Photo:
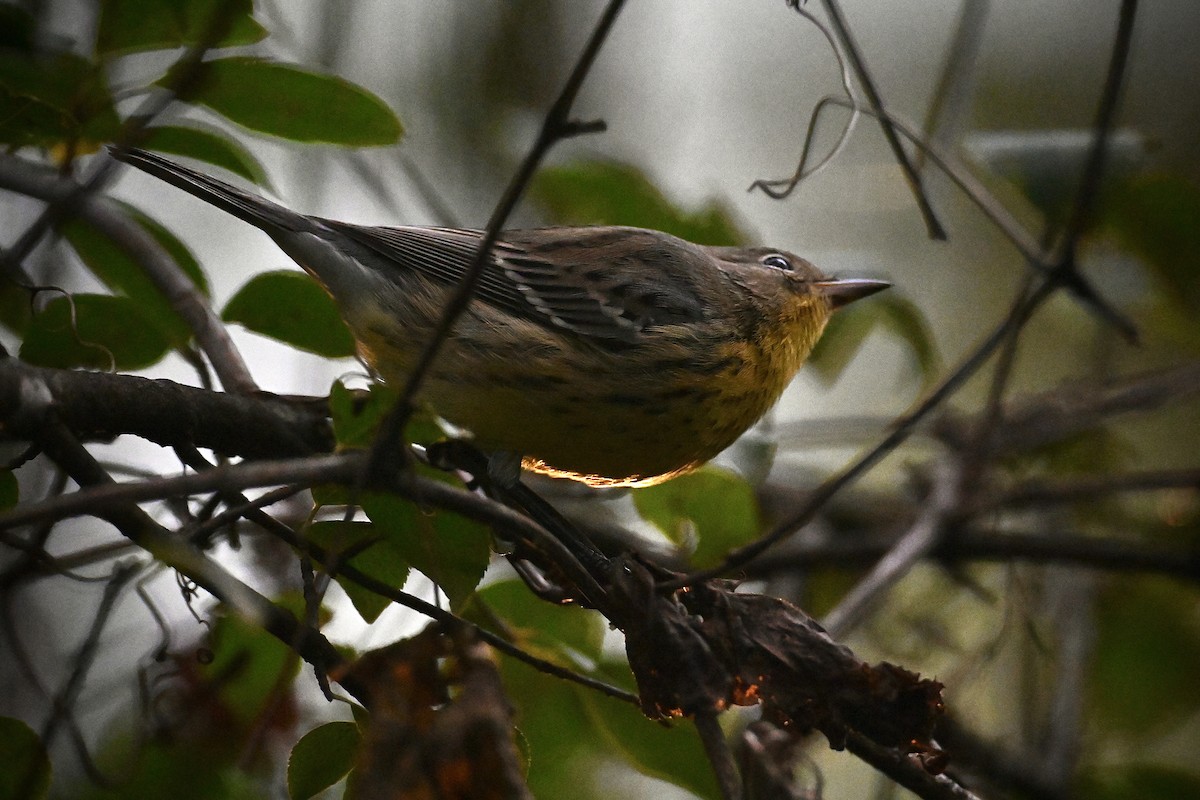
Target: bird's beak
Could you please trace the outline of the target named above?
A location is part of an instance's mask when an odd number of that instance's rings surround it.
[[[849,303],[876,293],[891,286],[890,282],[870,279],[836,279],[817,282],[813,284],[821,293],[828,297],[834,309],[839,308]]]

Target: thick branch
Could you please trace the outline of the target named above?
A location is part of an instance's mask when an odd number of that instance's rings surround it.
[[[335,443],[324,410],[270,395],[258,394],[250,396],[218,393],[163,380],[154,380],[127,375],[40,368],[9,358],[0,360],[0,429],[5,438],[34,439],[40,434],[40,403],[53,402],[59,418],[77,437],[85,440],[108,439],[123,434],[137,435],[164,446],[191,444],[228,456],[283,458],[329,452]],[[44,390],[49,396],[39,397]]]

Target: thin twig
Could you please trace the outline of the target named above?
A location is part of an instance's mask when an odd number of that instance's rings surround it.
[[[921,513],[909,529],[875,565],[870,572],[855,585],[821,621],[821,625],[836,639],[843,636],[863,621],[868,613],[885,593],[910,571],[914,565],[935,550],[943,535],[948,517],[954,513],[960,501],[962,474],[962,464],[940,464],[932,489],[921,505]]]
[[[341,662],[342,657],[319,632],[303,628],[292,615],[235,577],[213,560],[165,530],[136,505],[127,502],[99,510],[98,515],[115,526],[119,531],[161,563],[193,581],[238,613],[294,649],[308,662],[321,664],[326,668]],[[47,455],[61,467],[81,486],[112,484],[112,479],[61,422],[47,408],[41,441]],[[354,694],[357,687],[345,687]]]
[[[712,709],[695,714],[694,722],[706,755],[715,773],[723,800],[739,800],[743,797],[742,784],[734,758],[718,719],[718,713]]]
[[[633,694],[531,655],[505,639],[458,616],[447,610],[387,584],[359,570],[346,561],[338,559],[337,574],[375,594],[435,620],[451,626],[471,628],[485,641],[498,650],[544,673],[585,686],[613,698],[636,705],[640,702]],[[335,555],[302,537],[289,527],[257,508],[246,512],[247,518],[301,552],[309,554],[313,559],[327,565],[335,559]]]
[[[1126,71],[1137,7],[1137,0],[1122,0],[1117,26],[1104,85],[1093,126],[1094,138],[1085,162],[1072,212],[1064,228],[1062,262],[1068,263],[1074,258],[1071,252],[1091,221],[1100,195],[1100,186],[1108,153],[1108,142],[1112,132],[1115,116]]]
[[[980,800],[977,796],[947,776],[930,774],[910,757],[897,750],[883,747],[855,732],[849,732],[846,743],[846,749],[897,783],[925,800]]]
[[[418,390],[458,318],[467,308],[501,231],[549,149],[560,140],[605,129],[602,122],[583,123],[570,120],[569,115],[577,95],[625,1],[610,0],[562,91],[548,113],[534,145],[519,167],[488,221],[472,264],[447,300],[440,319],[412,370],[396,405],[380,427],[366,466],[367,474],[372,474],[382,462],[385,452],[394,447],[409,416]]]
[[[1047,481],[1035,480],[1023,482],[1003,492],[978,503],[969,513],[978,513],[999,508],[1017,508],[1089,501],[1121,492],[1140,492],[1184,488],[1200,490],[1200,468],[1141,471]]]
[[[13,156],[0,156],[0,187],[55,204],[71,202],[72,210],[131,256],[196,337],[196,342],[208,357],[227,391],[248,392],[257,388],[244,360],[230,338],[225,326],[195,285],[158,241],[144,228],[132,220],[121,206],[110,198],[91,192],[83,192],[83,185],[57,174],[50,168]]]
[[[850,115],[832,149],[811,169],[806,168],[815,139],[819,117],[825,101],[820,100],[811,114],[799,162],[794,173],[790,178],[781,180],[756,179],[747,190],[759,189],[774,199],[783,199],[789,196],[801,182],[819,173],[835,159],[846,147],[860,116],[857,102],[853,103]],[[848,100],[855,101],[850,71],[840,45],[828,28],[798,3],[791,7],[818,29],[828,42],[838,64],[843,89]]]
[[[928,235],[934,240],[944,240],[948,237],[931,206],[919,175],[908,156],[885,110],[883,101],[837,0],[822,0],[823,4],[871,107],[875,111],[886,139],[909,184],[926,225]]]
[[[141,564],[131,562],[116,565],[102,595],[89,630],[72,662],[71,674],[52,700],[52,713],[43,727],[41,737],[43,746],[50,747],[65,714],[74,706],[95,658],[103,630],[108,621],[122,590],[141,568]],[[24,796],[26,792],[17,792],[16,796]]]

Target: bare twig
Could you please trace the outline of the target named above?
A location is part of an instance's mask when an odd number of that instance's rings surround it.
[[[12,156],[0,156],[0,187],[53,203],[72,203],[72,213],[77,213],[131,256],[190,328],[199,346],[207,355],[223,385],[228,391],[253,392],[257,387],[244,361],[219,318],[188,276],[184,273],[159,242],[141,226],[132,221],[120,206],[110,199],[82,189],[82,185],[59,175],[47,167]]]
[[[921,506],[921,513],[909,529],[863,579],[847,592],[822,621],[822,626],[835,638],[843,636],[863,621],[880,597],[899,581],[918,562],[934,551],[943,536],[949,516],[955,514],[960,501],[962,475],[962,465],[943,463],[936,473],[932,490]]]
[[[366,469],[370,475],[382,461],[385,452],[393,447],[410,414],[419,387],[458,318],[467,308],[501,230],[548,151],[557,142],[577,135],[604,130],[603,122],[582,123],[569,118],[573,103],[615,20],[624,4],[624,0],[610,0],[562,91],[548,113],[534,145],[519,167],[488,221],[472,264],[446,302],[441,318],[411,372],[394,410],[380,427]]]
[[[852,103],[850,115],[833,148],[815,165],[810,169],[807,165],[815,139],[818,123],[825,100],[820,100],[811,114],[799,162],[793,175],[789,179],[775,180],[755,180],[748,190],[759,189],[774,199],[787,198],[802,181],[820,172],[836,158],[845,148],[860,116],[857,103]],[[801,5],[797,3],[791,6],[794,10],[818,29],[828,42],[838,64],[843,89],[848,100],[855,101],[850,71],[839,43],[827,27]]]
[[[823,4],[867,99],[879,119],[886,139],[911,188],[926,225],[929,237],[936,240],[946,240],[946,233],[931,206],[919,175],[908,156],[885,110],[883,101],[837,0],[822,0]]]
[[[1072,211],[1063,231],[1061,262],[1073,266],[1073,251],[1080,236],[1091,223],[1100,193],[1100,186],[1108,153],[1108,142],[1111,135],[1127,64],[1138,0],[1122,0],[1118,21],[1106,77],[1093,126],[1094,138],[1086,160]]]
[[[974,794],[947,776],[931,774],[912,758],[896,750],[880,746],[860,734],[851,732],[847,738],[846,749],[897,783],[925,800],[980,800]]]
[[[52,701],[52,713],[43,728],[41,738],[44,745],[49,748],[65,715],[74,705],[92,665],[99,645],[100,637],[121,593],[125,586],[143,566],[139,563],[124,563],[115,566],[98,605],[90,628],[75,657],[71,660],[72,670],[67,680]],[[16,792],[17,796],[24,796],[26,792]]]
[[[732,752],[726,740],[724,732],[720,725],[715,711],[710,710],[696,713],[694,720],[697,730],[707,757],[713,767],[721,792],[723,800],[742,800],[742,784]]]
[[[326,668],[341,661],[341,656],[319,632],[303,628],[292,615],[229,573],[217,563],[182,540],[171,535],[139,508],[129,501],[99,510],[98,514],[162,564],[186,576],[241,615],[291,647],[310,663],[320,663]],[[99,465],[91,455],[54,416],[48,406],[44,416],[42,443],[47,454],[81,486],[112,484],[112,479]],[[353,693],[354,687],[345,687]]]

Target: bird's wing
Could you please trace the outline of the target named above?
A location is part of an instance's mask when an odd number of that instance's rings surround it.
[[[518,231],[507,233],[497,244],[480,277],[475,297],[504,311],[546,326],[569,330],[608,346],[638,343],[647,327],[702,318],[702,304],[688,286],[675,286],[668,276],[649,274],[635,253],[621,252],[611,261],[597,262],[585,239],[592,229],[563,229],[561,233]],[[403,269],[413,269],[448,286],[459,283],[475,257],[482,235],[478,230],[412,227],[367,227],[325,220],[326,224],[372,250]],[[556,243],[554,234],[564,237]]]

